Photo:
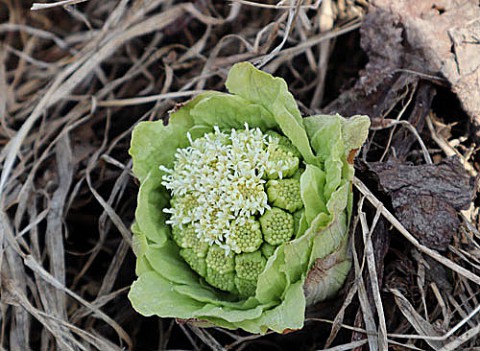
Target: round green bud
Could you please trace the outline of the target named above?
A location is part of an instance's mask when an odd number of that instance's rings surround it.
[[[208,267],[207,266],[207,271],[205,279],[211,285],[221,290],[236,293],[237,291],[235,284],[235,272],[221,273],[217,271]]]
[[[237,222],[233,222],[230,228],[230,233],[227,239],[227,243],[232,247],[235,253],[248,252],[253,252],[257,250],[261,245],[263,241],[262,233],[260,228],[260,224],[256,219],[252,216],[245,221]]]
[[[266,172],[266,177],[269,179],[289,178],[295,174],[299,167],[299,158],[293,155],[293,153],[278,145],[269,144],[268,148],[269,158],[267,163]]]
[[[194,227],[191,225],[184,225],[181,229],[177,226],[172,226],[172,236],[177,245],[183,248],[192,248],[197,244],[198,240]]]
[[[225,250],[217,245],[213,244],[208,251],[206,259],[207,267],[221,274],[229,273],[234,271],[234,256],[231,252],[227,255]]]
[[[278,245],[285,242],[289,241],[294,231],[294,223],[293,216],[287,212],[277,207],[274,207],[269,210],[267,210],[263,216],[259,219],[264,237],[264,240],[268,243],[272,245]]]
[[[265,243],[262,244],[261,249],[262,254],[268,259],[269,257],[273,255],[277,246],[271,245],[265,242]]]
[[[209,243],[205,241],[201,240],[197,238],[195,243],[192,247],[192,249],[198,257],[203,258],[205,258],[210,247]]]
[[[265,267],[266,261],[265,257],[263,257],[260,251],[255,251],[257,252],[239,254],[235,258],[235,268],[236,274],[239,278],[252,280],[256,280]]]
[[[278,145],[283,149],[293,154],[295,157],[300,158],[302,157],[299,151],[287,137],[283,136],[276,132],[271,130],[266,132],[266,134],[274,139],[278,139]]]
[[[300,182],[295,179],[282,179],[280,180],[269,180],[266,185],[268,200],[271,205],[287,210],[292,213],[302,208],[303,204],[301,197],[300,186]]]
[[[195,253],[193,249],[181,249],[180,251],[180,255],[195,272],[201,276],[204,277],[206,276],[207,268],[206,260],[205,259],[200,257]]]
[[[187,223],[193,220],[192,216],[195,210],[198,205],[198,199],[195,195],[191,194],[186,194],[182,196],[173,196],[170,202],[172,207],[178,210],[182,215],[186,219],[181,223]]]
[[[235,280],[235,284],[240,296],[247,297],[256,295],[255,294],[257,285],[257,281],[255,280],[244,279],[237,277],[235,277],[234,282]]]

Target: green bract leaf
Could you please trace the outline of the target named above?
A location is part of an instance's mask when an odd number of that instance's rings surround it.
[[[271,112],[266,109],[261,105],[245,99],[240,96],[225,94],[220,94],[201,100],[191,113],[195,121],[195,125],[203,125],[207,126],[211,129],[215,126],[219,126],[222,130],[239,129],[243,129],[246,122],[251,127],[257,127],[263,130],[268,130],[276,126],[275,120]]]
[[[137,311],[145,316],[159,315],[163,317],[186,318],[190,318],[199,310],[204,307],[204,303],[184,295],[180,294],[174,289],[172,289],[172,283],[165,279],[154,270],[141,274],[137,280],[133,284],[128,296],[134,307]]]
[[[131,146],[129,152],[134,161],[133,166],[133,171],[142,183],[147,175],[152,172],[156,174],[159,173],[158,165],[172,166],[174,159],[174,155],[177,149],[188,146],[188,141],[187,134],[188,130],[194,126],[191,110],[200,102],[217,93],[212,92],[200,95],[178,110],[170,115],[169,123],[166,127],[162,121],[148,122],[141,122],[135,128],[132,134]]]
[[[286,137],[288,137],[301,154],[306,162],[314,162],[314,158],[299,109],[284,80],[280,78],[275,78],[264,72],[256,70],[250,63],[240,63],[232,67],[226,82],[226,87],[232,94],[236,94],[248,100],[264,106],[267,110],[271,112],[278,126]]]
[[[352,204],[351,183],[354,168],[349,162],[352,150],[358,149],[368,135],[369,118],[361,115],[347,120],[340,116],[314,116],[303,118],[284,81],[256,69],[248,62],[233,65],[226,83],[230,94],[214,92],[203,93],[172,112],[167,125],[161,121],[140,123],[133,132],[130,153],[133,159],[133,171],[140,182],[136,219],[132,227],[134,252],[137,257],[136,273],[139,277],[130,290],[129,298],[134,308],[143,315],[184,319],[204,327],[213,325],[231,329],[240,328],[252,333],[279,332],[303,328],[305,306],[332,297],[342,285],[350,267],[348,252],[348,229]],[[208,184],[214,184],[202,199],[198,196]],[[205,222],[210,211],[214,220]]]
[[[305,210],[305,217],[307,224],[310,224],[319,213],[326,212],[326,203],[324,194],[325,180],[325,172],[316,166],[307,164],[305,172],[302,175],[300,179],[301,185],[301,195]]]

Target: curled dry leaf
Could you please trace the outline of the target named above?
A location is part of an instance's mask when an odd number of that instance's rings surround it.
[[[395,214],[405,227],[423,244],[434,249],[443,250],[447,248],[453,235],[457,232],[460,223],[457,215],[457,211],[468,208],[474,196],[474,179],[467,175],[460,162],[457,158],[450,158],[438,164],[415,166],[390,162],[386,163],[370,163],[369,168],[378,176],[381,189],[390,195]]]

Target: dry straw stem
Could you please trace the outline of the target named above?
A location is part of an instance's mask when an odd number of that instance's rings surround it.
[[[329,348],[322,349],[325,351],[344,351],[351,350],[364,346],[369,341],[366,339],[363,340],[355,341],[341,345]]]
[[[318,84],[315,90],[310,106],[311,109],[319,108],[323,100],[325,92],[325,82],[327,73],[327,69],[333,43],[333,39],[331,40],[326,40],[325,42],[319,43],[318,48],[320,52],[316,69],[318,77]],[[332,0],[323,0],[320,9],[320,15],[318,21],[322,32],[329,32],[334,26],[335,20],[335,16],[333,12]]]
[[[362,230],[365,249],[363,257],[367,258],[366,259],[369,276],[370,274],[371,289],[379,323],[378,332],[378,348],[383,349],[387,348],[387,330],[383,306],[381,298],[376,265],[373,246],[371,238],[374,229],[380,217],[380,212],[377,212],[372,222],[371,228],[369,228],[366,217],[364,213],[359,213],[359,216]],[[358,207],[362,209],[362,206]]]
[[[32,11],[49,9],[60,6],[75,5],[89,0],[63,0],[65,1],[60,1],[52,3],[33,3],[31,9]]]
[[[355,276],[358,277],[358,296],[362,312],[363,321],[367,332],[367,338],[370,351],[371,350],[379,350],[381,345],[385,347],[387,345],[382,345],[384,339],[379,337],[382,333],[377,330],[376,322],[375,320],[373,308],[370,303],[368,298],[366,285],[364,280],[362,278],[363,266],[364,262],[362,262],[362,266],[360,266],[358,254],[357,254],[356,250],[352,249],[353,256],[353,260],[355,272]]]
[[[253,1],[243,0],[231,0],[232,2],[250,6],[254,7],[270,9],[292,9],[296,8],[307,9],[307,10],[312,9],[318,9],[323,0],[317,0],[313,3],[309,4],[303,4],[303,1],[290,1],[290,4],[285,5],[286,1],[281,1],[276,4],[267,4]]]

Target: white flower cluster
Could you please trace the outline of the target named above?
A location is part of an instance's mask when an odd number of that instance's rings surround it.
[[[173,170],[160,165],[160,170],[166,173],[162,183],[172,194],[171,208],[162,210],[171,215],[167,223],[180,228],[188,225],[192,225],[199,240],[207,241],[211,246],[214,242],[227,252],[239,250],[235,242],[231,237],[231,229],[238,225],[242,226],[251,220],[251,216],[262,215],[266,209],[270,208],[264,187],[266,175],[282,178],[282,173],[291,167],[288,163],[277,159],[273,161],[271,156],[278,147],[278,139],[267,136],[258,128],[250,129],[246,123],[245,130],[232,130],[229,135],[215,127],[213,132],[195,140],[188,135],[191,146],[176,151]]]

